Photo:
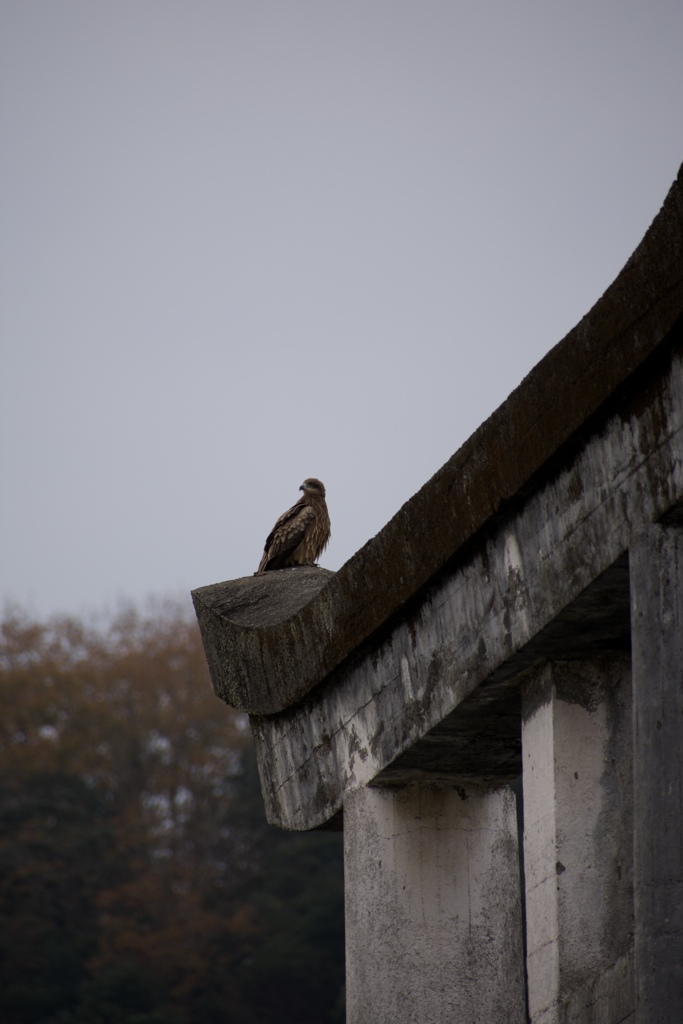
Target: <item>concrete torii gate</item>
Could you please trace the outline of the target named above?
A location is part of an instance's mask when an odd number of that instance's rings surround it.
[[[512,395],[395,517],[336,574],[314,567],[288,570],[199,588],[193,596],[215,690],[230,705],[250,715],[268,821],[287,829],[344,828],[348,1021],[357,1024],[554,1024],[675,1024],[683,1020],[683,167],[657,218],[613,285],[570,334],[545,357]],[[520,854],[513,780],[523,778],[523,858]]]

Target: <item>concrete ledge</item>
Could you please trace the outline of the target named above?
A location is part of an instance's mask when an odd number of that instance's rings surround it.
[[[316,664],[315,638],[301,632],[297,625],[297,614],[333,578],[334,572],[314,566],[304,566],[275,571],[199,588],[192,595],[215,693],[237,710],[253,714],[271,714],[295,703],[312,686],[309,674],[297,672],[305,650],[310,650],[305,662]]]

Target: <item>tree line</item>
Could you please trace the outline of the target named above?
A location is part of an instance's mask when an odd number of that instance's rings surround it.
[[[9,1024],[338,1024],[344,1021],[342,837],[332,834],[287,834],[266,824],[247,720],[214,697],[195,621],[175,607],[160,607],[146,615],[128,609],[103,626],[68,617],[41,622],[15,610],[6,613],[0,627],[0,1017]]]

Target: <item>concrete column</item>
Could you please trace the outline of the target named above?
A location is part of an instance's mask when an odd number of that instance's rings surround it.
[[[630,552],[634,700],[634,861],[635,951],[638,1024],[660,1024],[683,1021],[683,532],[680,528],[652,526],[642,534]]]
[[[527,968],[529,1013],[532,1024],[552,1024],[626,1021],[633,1008],[632,954],[631,759],[630,739],[631,721],[629,664],[626,659],[546,664],[529,680],[523,692],[523,727],[524,856],[527,928]]]
[[[509,788],[492,791],[468,783],[417,783],[400,789],[364,788],[347,796],[344,807],[345,855],[347,1024],[523,1024],[525,1017],[519,869],[515,799]]]

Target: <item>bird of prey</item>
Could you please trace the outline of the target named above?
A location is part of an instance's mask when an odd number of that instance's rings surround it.
[[[330,538],[330,521],[325,498],[325,488],[321,481],[315,478],[307,478],[299,488],[303,493],[298,501],[278,518],[265,543],[264,551],[256,574],[292,566],[314,564],[326,546]]]

